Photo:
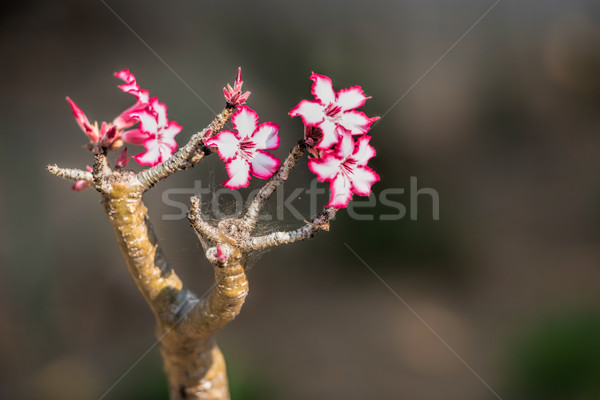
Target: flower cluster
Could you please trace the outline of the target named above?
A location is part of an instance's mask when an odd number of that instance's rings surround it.
[[[250,174],[263,179],[268,179],[276,172],[280,164],[280,160],[265,150],[278,149],[280,141],[278,134],[279,125],[269,122],[258,124],[258,113],[246,106],[242,106],[232,115],[233,131],[222,131],[217,135],[205,142],[207,146],[217,148],[219,156],[226,164],[226,168],[229,178],[223,185],[229,188],[234,189],[247,187],[250,180]]]
[[[116,72],[114,76],[126,82],[118,87],[124,92],[133,95],[136,99],[136,103],[124,111],[111,122],[102,122],[99,127],[97,122],[91,124],[83,111],[67,96],[67,100],[70,104],[77,123],[88,137],[91,143],[90,149],[97,153],[104,153],[109,150],[115,150],[123,146],[124,142],[136,145],[143,145],[146,151],[135,156],[135,160],[140,164],[154,166],[167,159],[177,148],[177,144],[174,138],[182,129],[176,122],[168,120],[165,104],[159,102],[157,97],[149,97],[149,92],[140,88],[133,74],[126,70]],[[120,168],[127,164],[126,149],[124,149],[117,163]],[[133,127],[139,122],[138,128]]]
[[[375,149],[369,144],[371,138],[367,133],[378,117],[371,118],[356,109],[363,106],[368,98],[359,85],[335,92],[330,77],[313,73],[310,78],[313,82],[311,91],[315,100],[303,100],[289,112],[290,117],[300,116],[304,124],[304,143],[311,156],[308,166],[321,182],[329,182],[331,195],[328,206],[339,208],[345,208],[354,195],[369,196],[372,185],[380,179],[377,173],[367,166],[370,159],[376,155]],[[136,103],[124,111],[111,122],[90,123],[83,111],[67,96],[77,122],[91,142],[90,149],[99,154],[122,147],[124,143],[144,146],[146,151],[133,157],[139,164],[154,166],[168,159],[178,147],[174,137],[183,129],[176,122],[168,120],[166,106],[139,86],[134,76],[126,69],[114,74],[125,83],[118,87],[136,98]],[[251,175],[267,180],[276,173],[282,162],[267,151],[279,148],[278,125],[272,122],[258,123],[258,113],[244,105],[251,92],[242,92],[241,68],[239,69],[232,88],[229,84],[224,89],[227,110],[237,109],[232,116],[233,130],[220,131],[215,137],[211,128],[206,132],[204,145],[217,150],[220,157],[225,163],[229,179],[224,182],[224,186],[233,189],[248,187]],[[117,168],[126,167],[128,159],[126,147],[116,161]],[[73,186],[73,190],[82,190],[91,186],[87,181],[79,181]]]
[[[359,85],[334,92],[331,78],[313,73],[310,78],[313,82],[311,91],[316,100],[303,100],[289,112],[291,117],[300,116],[305,126],[305,142],[313,158],[309,159],[309,167],[319,180],[330,182],[331,197],[328,206],[344,209],[355,193],[364,197],[370,194],[372,185],[380,179],[377,173],[367,166],[368,161],[376,154],[375,150],[369,143],[371,137],[367,135],[372,123],[379,119],[378,117],[370,118],[361,111],[355,110],[363,105],[367,99]],[[360,135],[355,142],[353,135]]]

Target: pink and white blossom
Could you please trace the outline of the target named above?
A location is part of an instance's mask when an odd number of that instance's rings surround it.
[[[158,98],[151,98],[148,108],[131,114],[132,117],[140,122],[138,129],[131,130],[123,133],[123,140],[133,144],[143,144],[147,151],[139,154],[133,157],[140,165],[149,165],[154,166],[164,161],[171,156],[178,146],[175,140],[175,136],[181,131],[182,127],[174,121],[169,121],[167,117],[166,108],[165,104],[158,102]]]
[[[320,127],[323,132],[323,138],[316,146],[322,150],[330,148],[340,140],[343,131],[347,131],[354,135],[365,134],[369,129],[371,124],[379,118],[370,118],[361,111],[355,109],[361,107],[369,97],[365,96],[361,87],[357,85],[346,89],[341,89],[336,93],[333,88],[331,79],[326,76],[313,73],[310,78],[313,82],[311,93],[315,96],[315,101],[303,100],[289,112],[291,117],[300,116],[305,126]]]
[[[207,141],[205,145],[216,147],[220,157],[226,164],[226,168],[229,178],[223,185],[229,188],[236,189],[249,186],[250,174],[263,179],[269,179],[279,168],[280,162],[276,157],[266,151],[278,148],[280,141],[278,134],[279,125],[269,122],[258,124],[258,114],[246,106],[242,106],[232,115],[233,131],[223,131]]]
[[[371,137],[367,135],[360,136],[355,143],[350,131],[344,131],[340,141],[334,149],[324,153],[320,158],[313,158],[309,160],[309,168],[321,182],[330,181],[330,200],[327,206],[342,208],[346,207],[354,194],[367,197],[371,192],[371,186],[380,179],[378,174],[367,166],[368,161],[375,156],[376,151],[369,143]]]
[[[119,87],[123,92],[131,94],[136,98],[136,103],[124,111],[111,122],[104,122],[91,124],[85,114],[71,99],[66,97],[70,104],[77,123],[88,137],[93,146],[92,150],[99,153],[109,150],[114,150],[122,146],[126,142],[137,145],[143,145],[147,148],[145,152],[134,157],[141,165],[156,165],[172,155],[177,148],[177,144],[174,138],[182,129],[175,121],[169,121],[167,117],[166,106],[155,97],[150,99],[148,91],[141,89],[136,81],[135,76],[126,69],[115,73],[116,77],[124,81]],[[117,161],[117,166],[124,167],[127,163],[128,159],[125,151]],[[131,129],[137,122],[141,122],[138,127]],[[77,187],[84,187],[80,183]]]

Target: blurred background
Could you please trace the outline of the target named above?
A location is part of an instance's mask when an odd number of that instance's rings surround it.
[[[110,227],[94,191],[72,192],[69,183],[45,173],[46,164],[82,168],[93,159],[82,147],[87,140],[75,123],[65,97],[70,95],[92,120],[110,121],[133,101],[119,91],[112,72],[129,67],[143,87],[168,105],[169,117],[184,127],[177,139],[180,144],[207,124],[223,105],[222,86],[233,81],[238,66],[243,66],[244,88],[253,92],[248,104],[266,121],[278,122],[283,145],[275,153],[282,158],[302,134],[300,119],[290,119],[286,113],[303,98],[310,98],[310,71],[332,76],[336,90],[360,83],[372,98],[363,109],[370,115],[386,115],[371,131],[378,153],[371,166],[382,175],[373,192],[404,188],[389,197],[404,206],[407,216],[390,220],[380,218],[400,211],[376,200],[376,209],[357,209],[355,213],[374,215],[371,221],[355,220],[342,211],[329,231],[312,240],[263,253],[249,271],[251,291],[241,315],[217,336],[226,357],[234,399],[498,399],[405,305],[404,301],[503,399],[600,400],[600,3],[593,0],[502,0],[426,75],[431,66],[492,6],[493,1],[454,0],[352,1],[129,1],[25,0],[5,5],[1,16],[0,199],[0,399],[99,399],[118,381],[103,399],[167,399],[167,388],[157,347],[144,354],[154,343],[154,319],[128,274]],[[186,220],[164,220],[164,215],[179,212],[162,200],[165,189],[193,189],[196,180],[215,191],[226,177],[223,162],[211,156],[206,163],[162,182],[145,196],[159,238],[172,265],[195,293],[202,294],[212,285],[212,270]],[[439,194],[439,220],[434,219],[432,196],[422,195],[411,204],[410,177],[418,179],[418,188],[432,188]],[[313,177],[304,161],[293,171],[286,193],[307,185]],[[301,223],[286,213],[286,220],[267,222],[267,229],[285,229]],[[400,296],[400,300],[347,248],[346,243]],[[307,217],[311,217],[306,195],[292,202]],[[261,186],[255,178],[248,191]]]

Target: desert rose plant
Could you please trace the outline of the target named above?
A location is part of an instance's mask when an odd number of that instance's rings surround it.
[[[168,119],[166,106],[139,86],[134,76],[126,69],[114,75],[124,83],[118,87],[135,98],[135,103],[110,122],[90,123],[86,115],[71,99],[67,98],[77,123],[89,139],[88,149],[94,156],[93,166],[86,170],[61,168],[55,165],[47,166],[48,171],[57,176],[75,181],[71,189],[78,191],[93,188],[100,193],[104,210],[113,228],[123,256],[133,279],[155,315],[158,325],[157,334],[172,399],[229,399],[229,392],[224,358],[215,341],[215,334],[237,316],[248,293],[248,283],[245,273],[248,256],[254,251],[311,238],[318,230],[329,230],[329,223],[339,209],[346,207],[354,194],[368,196],[379,177],[367,164],[376,153],[367,134],[377,117],[370,118],[358,110],[368,98],[359,85],[335,92],[330,78],[315,73],[311,75],[313,100],[303,100],[288,113],[293,117],[300,116],[304,125],[304,135],[282,162],[274,155],[280,144],[279,127],[276,123],[260,121],[257,112],[245,105],[251,93],[242,91],[241,69],[232,86],[224,87],[225,107],[204,130],[194,135],[180,148],[175,140],[183,127]],[[175,172],[193,167],[215,151],[224,163],[229,178],[222,184],[232,190],[247,187],[252,176],[266,180],[241,218],[228,218],[211,225],[203,215],[198,198],[192,196],[188,217],[193,228],[204,243],[208,243],[206,257],[214,266],[215,282],[208,296],[200,299],[187,289],[165,258],[155,237],[143,198],[145,192]],[[327,205],[305,225],[291,231],[274,231],[262,236],[254,234],[259,212],[276,188],[283,183],[304,152],[310,157],[308,166],[321,182],[330,182],[330,199]],[[126,169],[131,157],[146,168],[138,172]],[[144,150],[130,157],[126,145],[143,146]],[[232,130],[222,130],[231,118]],[[112,168],[108,157],[115,152]]]

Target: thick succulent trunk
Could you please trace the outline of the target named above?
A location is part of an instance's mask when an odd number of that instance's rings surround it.
[[[103,206],[111,222],[124,258],[135,283],[155,314],[158,324],[157,335],[169,383],[171,399],[187,399],[220,400],[230,399],[224,358],[215,341],[213,335],[234,318],[239,313],[248,292],[248,285],[244,271],[244,266],[240,258],[232,257],[225,263],[215,266],[215,283],[208,298],[200,300],[184,287],[180,279],[169,266],[158,245],[147,215],[147,210],[142,201],[142,189],[133,178],[123,174],[120,179],[110,182],[110,190],[104,194]]]
[[[164,368],[169,382],[170,400],[192,399],[205,400],[226,400],[230,398],[229,393],[225,360],[213,337],[201,340],[196,339],[187,341],[180,339],[176,334],[171,341],[168,333],[161,341],[161,353],[163,358]]]

